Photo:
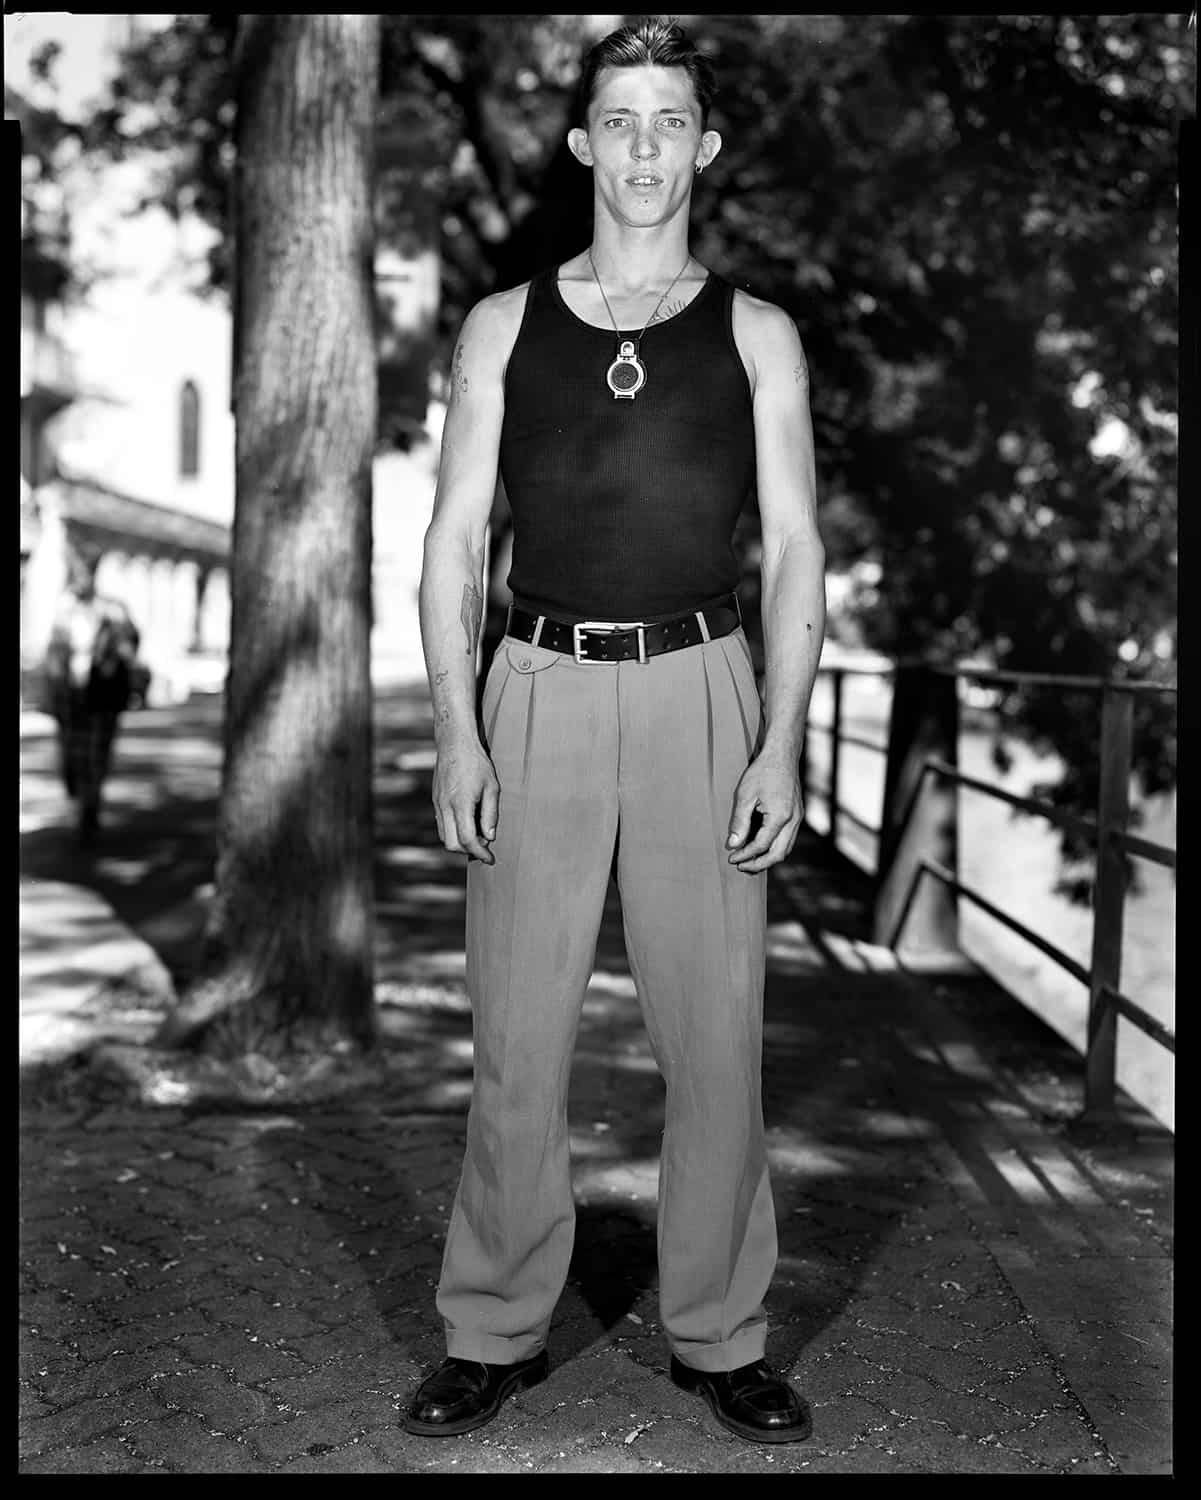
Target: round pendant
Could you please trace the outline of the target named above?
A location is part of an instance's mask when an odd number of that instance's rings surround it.
[[[606,371],[606,379],[615,399],[634,399],[635,395],[646,383],[646,370],[638,356],[635,341],[624,340],[620,343],[617,356]]]

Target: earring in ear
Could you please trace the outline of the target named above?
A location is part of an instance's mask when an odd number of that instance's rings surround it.
[[[695,166],[695,171],[698,176],[703,170],[703,166],[702,163],[698,162]]]

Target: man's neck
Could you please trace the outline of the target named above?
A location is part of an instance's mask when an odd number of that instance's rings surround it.
[[[689,259],[687,220],[650,229],[633,229],[598,220],[590,249],[593,263],[606,291],[623,296],[635,296],[651,288],[660,288],[678,275]]]

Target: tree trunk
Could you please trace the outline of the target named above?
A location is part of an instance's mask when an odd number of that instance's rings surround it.
[[[373,311],[373,156],[378,93],[379,16],[263,16],[239,18],[235,334],[236,500],[233,536],[231,637],[215,894],[198,975],[158,1038],[231,1057],[251,1050],[286,1054],[347,1041],[366,1046],[374,1040],[371,621],[371,471],[378,412]]]

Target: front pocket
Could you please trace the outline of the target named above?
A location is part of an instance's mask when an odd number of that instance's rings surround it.
[[[545,670],[558,664],[564,659],[563,654],[545,647],[537,646],[516,639],[506,638],[505,653],[509,666],[514,670],[524,675]]]

